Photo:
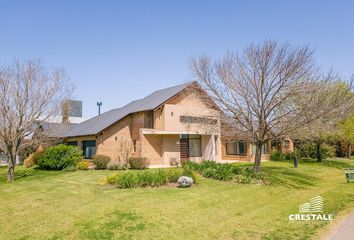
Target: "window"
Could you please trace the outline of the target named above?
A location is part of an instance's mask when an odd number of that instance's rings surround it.
[[[69,146],[78,146],[78,142],[76,141],[68,141],[67,144]]]
[[[247,155],[247,146],[246,142],[242,141],[233,141],[231,142],[227,142],[226,145],[226,154],[229,155]]]
[[[267,154],[268,153],[267,144],[263,144],[261,150],[261,154]],[[252,149],[253,155],[256,155],[256,145],[254,144],[252,144]]]
[[[189,156],[192,157],[200,157],[202,156],[201,145],[201,135],[189,135]]]
[[[85,159],[91,159],[96,153],[96,141],[94,140],[90,140],[92,141],[83,141],[82,144],[83,150],[83,154]]]
[[[153,111],[147,111],[145,112],[144,113],[144,128],[153,128]]]

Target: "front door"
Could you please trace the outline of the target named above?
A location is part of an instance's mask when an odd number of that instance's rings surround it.
[[[181,138],[180,141],[180,159],[183,160],[187,160],[189,157],[189,142],[188,138]]]
[[[95,140],[92,140],[88,141],[84,141],[82,142],[83,154],[85,159],[92,159],[92,158],[96,153],[96,142]]]

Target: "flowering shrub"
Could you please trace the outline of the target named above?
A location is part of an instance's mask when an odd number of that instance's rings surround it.
[[[111,158],[109,156],[103,155],[97,155],[92,158],[92,162],[96,165],[96,169],[105,169],[107,168],[107,164],[111,161]]]
[[[83,160],[79,162],[78,161],[77,168],[79,170],[89,170],[89,164],[87,160]]]

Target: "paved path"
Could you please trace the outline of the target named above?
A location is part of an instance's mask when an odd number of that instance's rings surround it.
[[[352,211],[335,229],[329,235],[326,239],[331,240],[353,240],[354,238],[354,211]]]

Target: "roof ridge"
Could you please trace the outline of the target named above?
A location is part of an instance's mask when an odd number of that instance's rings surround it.
[[[116,122],[128,115],[132,113],[143,111],[152,110],[180,92],[193,83],[194,82],[189,82],[162,89],[157,90],[149,94],[143,98],[134,100],[119,108],[115,108],[96,116],[89,119],[79,124],[75,127],[67,132],[66,137],[90,135],[94,135]]]

